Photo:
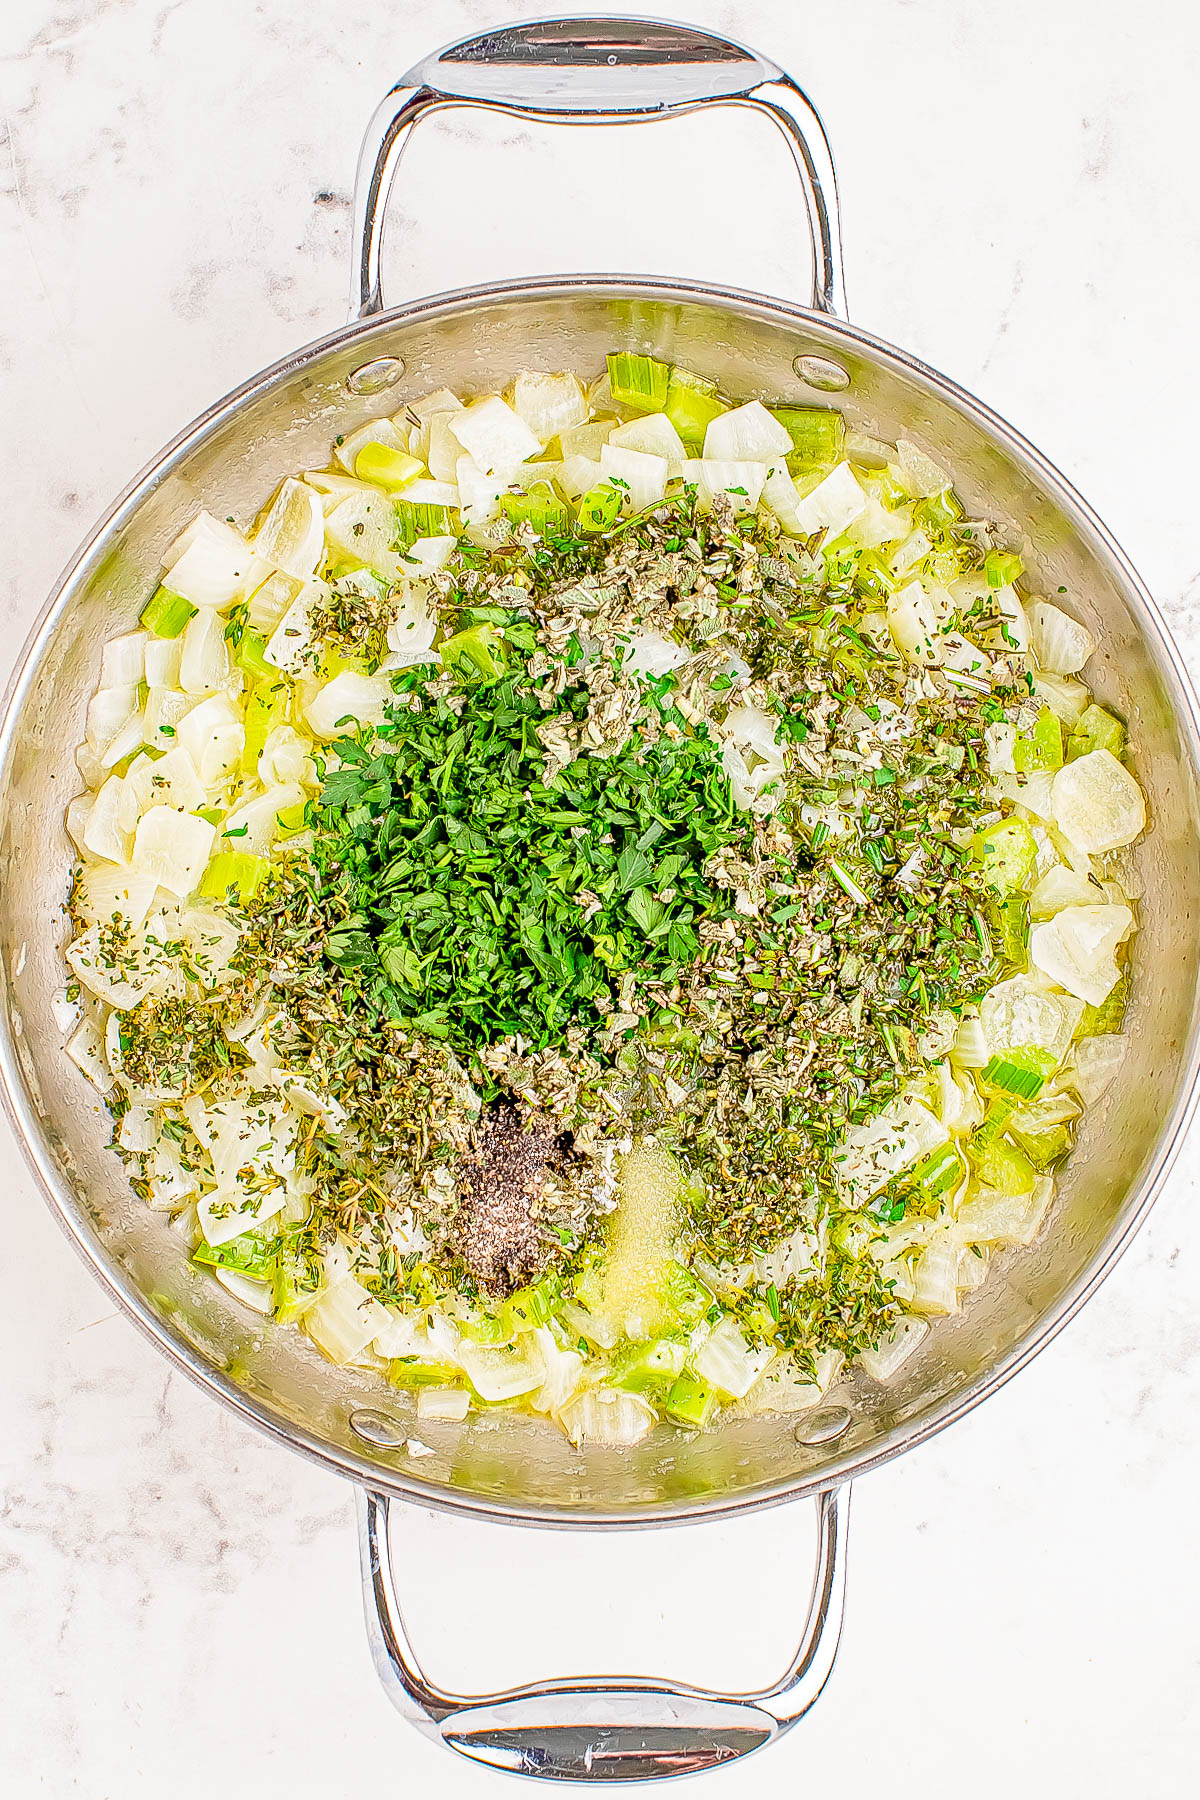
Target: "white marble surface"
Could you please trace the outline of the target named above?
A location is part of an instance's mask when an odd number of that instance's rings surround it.
[[[809,84],[825,115],[842,173],[851,302],[857,319],[941,365],[1023,426],[1092,498],[1150,580],[1193,663],[1200,666],[1200,569],[1195,500],[1200,23],[1185,0],[1012,0],[1001,9],[952,0],[690,1],[682,13],[760,43]],[[500,1778],[462,1766],[403,1726],[375,1685],[361,1629],[349,1491],[235,1423],[169,1368],[113,1310],[58,1233],[5,1135],[0,1333],[0,1783],[7,1795],[132,1800],[398,1792],[500,1794]],[[546,5],[470,0],[297,8],[280,0],[13,0],[1,10],[0,401],[5,529],[0,569],[0,659],[9,661],[78,536],[132,472],[212,396],[342,316],[350,183],[358,133],[378,95],[420,52],[476,26]],[[1031,1368],[968,1422],[859,1485],[845,1648],[831,1688],[812,1718],[767,1759],[710,1778],[712,1793],[749,1797],[765,1782],[847,1796],[1190,1796],[1200,1749],[1200,1564],[1195,1553],[1200,1421],[1200,1235],[1194,1142],[1139,1240],[1087,1312]],[[435,127],[413,151],[392,236],[393,298],[497,274],[586,265],[677,270],[787,292],[803,280],[784,154],[753,120],[692,120],[664,132],[561,138],[473,118]],[[585,1619],[557,1628],[552,1659],[563,1669],[619,1663],[744,1681],[784,1654],[792,1567],[800,1590],[809,1524],[788,1512],[670,1537],[543,1539],[412,1517],[432,1663],[465,1679],[536,1672],[538,1627],[568,1582]]]

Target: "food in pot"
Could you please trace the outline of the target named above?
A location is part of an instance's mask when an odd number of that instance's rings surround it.
[[[106,644],[66,826],[81,856],[70,893],[71,1056],[106,1096],[133,1190],[182,1232],[194,1260],[248,1306],[297,1326],[333,1361],[376,1369],[435,1421],[508,1405],[547,1415],[578,1443],[630,1444],[661,1421],[696,1430],[723,1414],[811,1408],[849,1366],[892,1381],[936,1318],[956,1312],[1002,1252],[1038,1236],[1082,1112],[1120,1072],[1136,886],[1124,852],[1146,825],[1122,726],[1082,679],[1094,643],[1065,596],[1030,592],[1021,563],[921,446],[857,434],[835,409],[733,402],[697,373],[622,352],[599,378],[519,371],[503,394],[432,393],[336,439],[329,467],[289,476],[248,527],[201,512],[173,547],[138,628]]]

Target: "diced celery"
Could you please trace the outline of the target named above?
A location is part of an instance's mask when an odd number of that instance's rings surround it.
[[[316,1271],[309,1271],[307,1277],[300,1263],[292,1256],[280,1256],[274,1270],[272,1296],[274,1317],[280,1322],[291,1322],[301,1317],[316,1300],[319,1292],[319,1279]]]
[[[454,1385],[461,1377],[461,1372],[451,1365],[423,1360],[416,1356],[392,1358],[388,1361],[387,1378],[391,1385],[401,1389],[416,1389],[424,1387]]]
[[[380,442],[372,441],[363,445],[355,457],[354,472],[358,478],[393,491],[401,489],[422,474],[424,466],[420,460],[392,446]]]
[[[992,550],[987,554],[984,564],[984,576],[988,586],[993,589],[1009,586],[1019,578],[1023,571],[1024,566],[1021,557],[1015,552]]]
[[[1005,896],[1023,889],[1032,871],[1037,857],[1037,843],[1029,826],[1024,820],[1013,817],[1001,820],[976,832],[972,841],[972,852],[976,860],[983,865],[989,885],[1000,895]]]
[[[989,1088],[1018,1096],[1023,1099],[1031,1099],[1038,1094],[1055,1067],[1055,1059],[1047,1050],[1031,1047],[1009,1050],[1002,1056],[992,1056],[982,1072],[982,1082]]]
[[[528,522],[539,535],[549,530],[561,531],[566,525],[568,514],[565,503],[557,497],[547,483],[535,483],[527,493],[505,493],[500,496],[500,508],[513,526]]]
[[[768,410],[791,436],[793,447],[787,459],[794,472],[830,465],[837,462],[842,453],[845,431],[844,417],[834,408],[809,408],[775,405]]]
[[[502,677],[507,668],[502,639],[492,624],[485,622],[456,633],[441,646],[442,664],[458,673],[467,682],[496,681]]]
[[[1095,704],[1090,704],[1085,709],[1070,736],[1067,748],[1067,760],[1073,760],[1097,749],[1104,749],[1118,759],[1123,756],[1127,745],[1127,735],[1125,725],[1109,711]]]
[[[942,492],[922,499],[913,508],[914,523],[923,527],[927,532],[937,535],[945,532],[965,517],[965,509],[951,489],[946,488]]]
[[[991,910],[997,943],[1005,960],[1023,968],[1028,959],[1030,920],[1029,902],[1026,897],[1018,893],[994,903]]]
[[[615,402],[646,412],[663,411],[672,374],[671,366],[650,356],[628,353],[610,353],[607,358],[610,389]]]
[[[979,1180],[983,1185],[1000,1193],[1015,1197],[1023,1196],[1032,1192],[1036,1177],[1034,1166],[1019,1148],[1002,1138],[990,1139],[980,1144],[977,1133],[971,1144],[971,1155]]]
[[[703,1317],[713,1303],[714,1295],[688,1268],[676,1261],[669,1261],[666,1265],[662,1283],[662,1302],[673,1318],[684,1324],[693,1323]]]
[[[685,444],[702,444],[709,423],[729,408],[713,384],[680,368],[675,368],[671,370],[663,408],[675,429]]]
[[[406,549],[421,538],[461,535],[462,527],[461,517],[457,509],[438,503],[397,499],[394,503],[397,530],[395,542],[402,549]]]
[[[664,1407],[666,1415],[677,1422],[700,1428],[708,1424],[716,1408],[717,1398],[715,1390],[698,1376],[684,1372],[672,1385],[667,1395]]]
[[[1084,1037],[1118,1033],[1123,1030],[1128,1000],[1129,978],[1126,970],[1100,1005],[1086,1004],[1076,1032],[1077,1037]]]
[[[954,1144],[946,1143],[922,1160],[907,1177],[905,1185],[915,1191],[923,1201],[937,1201],[960,1186],[965,1175],[963,1163]]]
[[[866,549],[859,557],[855,572],[855,583],[860,592],[875,601],[885,604],[889,596],[897,585],[895,577],[887,562],[877,549]]]
[[[279,680],[277,671],[273,669],[269,672],[272,679],[256,684],[245,704],[244,713],[245,741],[242,756],[242,769],[245,774],[254,775],[268,735],[286,721],[288,705],[288,690]]]
[[[1048,706],[1043,706],[1031,734],[1017,736],[1013,745],[1013,765],[1018,774],[1047,770],[1052,771],[1062,767],[1064,758],[1062,729],[1058,718]]]
[[[1007,1099],[994,1099],[989,1103],[984,1119],[972,1136],[972,1145],[978,1147],[997,1140],[1008,1129],[1008,1123],[1014,1110],[1015,1101]]]
[[[504,1302],[500,1310],[500,1319],[507,1335],[512,1336],[547,1324],[553,1315],[561,1292],[561,1283],[555,1276],[545,1276],[536,1283],[517,1291]]]
[[[687,1345],[683,1340],[664,1338],[629,1345],[617,1359],[610,1379],[615,1386],[632,1392],[644,1392],[667,1389],[682,1375],[687,1356]]]
[[[256,679],[272,680],[277,678],[278,670],[265,660],[266,639],[255,630],[245,626],[234,650],[234,660],[248,674]]]
[[[610,484],[604,483],[589,490],[578,500],[578,518],[580,529],[587,534],[603,533],[612,527],[619,514],[622,501],[621,491]]]
[[[218,1246],[202,1241],[193,1253],[192,1260],[198,1264],[224,1268],[261,1280],[272,1280],[278,1249],[278,1239],[265,1239],[257,1234],[251,1233],[230,1239]]]
[[[200,883],[199,892],[202,896],[224,899],[231,887],[242,901],[253,896],[270,866],[266,860],[250,853],[238,851],[221,851],[212,858]]]
[[[145,607],[140,618],[140,624],[160,638],[173,639],[179,637],[190,619],[195,616],[197,610],[188,600],[160,585]]]
[[[1043,1174],[1055,1163],[1068,1153],[1072,1143],[1073,1135],[1071,1127],[1066,1124],[1049,1125],[1039,1130],[1028,1130],[1014,1123],[1010,1125],[1010,1135],[1027,1157],[1034,1168]]]

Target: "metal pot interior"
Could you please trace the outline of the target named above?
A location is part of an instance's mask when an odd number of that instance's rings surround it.
[[[131,490],[72,570],[39,632],[13,695],[3,743],[0,933],[3,991],[0,1052],[17,1123],[64,1224],[119,1297],[176,1359],[260,1425],[346,1474],[433,1504],[583,1524],[716,1511],[804,1491],[906,1448],[977,1400],[1032,1352],[1085,1295],[1144,1209],[1154,1177],[1181,1131],[1192,1085],[1200,891],[1196,729],[1186,685],[1132,572],[1055,472],[980,407],[919,366],[839,323],[765,301],[647,283],[583,280],[541,283],[426,303],[337,334],[259,378],[194,429]],[[716,376],[733,396],[836,401],[856,426],[886,438],[911,435],[950,468],[967,503],[1011,526],[1038,586],[1049,595],[1062,585],[1100,643],[1088,673],[1100,699],[1126,715],[1153,826],[1133,857],[1144,896],[1125,1078],[1089,1113],[1041,1243],[1003,1256],[959,1317],[940,1323],[892,1389],[854,1380],[832,1397],[852,1414],[847,1431],[826,1445],[803,1445],[807,1418],[734,1421],[695,1441],[666,1426],[633,1450],[576,1452],[550,1424],[507,1411],[419,1429],[433,1456],[374,1450],[350,1429],[350,1412],[373,1405],[403,1422],[409,1402],[363,1374],[331,1368],[294,1329],[270,1327],[190,1267],[179,1239],[128,1192],[96,1094],[63,1055],[50,999],[62,985],[60,913],[73,855],[61,819],[79,784],[73,760],[105,637],[133,625],[172,538],[199,505],[248,522],[283,473],[326,462],[332,436],[442,384],[475,392],[501,385],[516,367],[597,369],[615,347],[649,350]],[[370,359],[401,357],[401,379],[371,396],[349,392],[346,378]],[[849,379],[837,395],[814,392],[794,367],[803,355],[834,357]]]

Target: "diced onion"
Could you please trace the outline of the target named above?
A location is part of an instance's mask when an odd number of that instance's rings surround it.
[[[1060,608],[1044,600],[1036,600],[1029,603],[1027,610],[1032,647],[1042,669],[1061,676],[1073,675],[1083,668],[1095,649],[1095,641],[1085,627]]]
[[[328,740],[350,730],[353,723],[366,724],[382,724],[386,716],[385,708],[393,696],[390,681],[385,677],[363,675],[351,670],[344,670],[321,687],[306,703],[305,716],[315,735]]]
[[[663,458],[667,461],[667,479],[681,475],[686,455],[685,447],[669,417],[664,413],[641,415],[610,431],[606,426],[602,435],[592,438],[598,453],[606,441],[616,448],[638,451]],[[564,457],[578,452],[568,450],[564,441]],[[579,437],[582,433],[576,432],[571,437]],[[586,457],[591,451],[581,450]]]
[[[132,859],[135,870],[153,876],[159,885],[180,896],[187,895],[195,889],[208,862],[216,826],[194,814],[178,812],[168,806],[156,805],[143,814],[136,831]]]
[[[755,400],[717,415],[708,423],[704,440],[704,459],[719,461],[748,461],[771,463],[787,458],[793,447],[790,433],[759,401]]]
[[[482,473],[499,477],[506,484],[514,478],[521,464],[541,450],[539,439],[520,416],[501,397],[493,395],[470,403],[450,419],[450,428],[462,447]]]
[[[1048,922],[1034,925],[1030,934],[1030,955],[1033,965],[1072,995],[1093,1005],[1101,1005],[1121,975],[1113,954],[1117,945],[1127,935],[1133,924],[1132,911],[1125,905],[1088,904],[1065,907]]]
[[[668,471],[667,457],[632,449],[616,447],[611,441],[601,448],[600,461],[602,477],[622,487],[624,510],[638,512],[660,501],[665,493]]]
[[[577,378],[573,373],[547,373],[520,370],[512,383],[511,397],[513,410],[538,440],[544,444],[564,430],[580,425],[588,416],[588,401]]]
[[[1074,759],[1056,773],[1053,787],[1054,821],[1062,833],[1088,855],[1102,854],[1133,842],[1146,827],[1145,801],[1135,777],[1106,749],[1098,748]]]
[[[640,1441],[649,1433],[657,1419],[652,1407],[639,1395],[597,1386],[574,1397],[558,1414],[559,1424],[577,1447],[587,1443],[617,1447],[627,1447]]]
[[[202,511],[182,533],[169,554],[163,585],[199,609],[212,608],[224,610],[260,580],[266,571],[243,536],[231,526]]]
[[[313,576],[323,557],[325,528],[324,513],[318,496],[304,483],[290,478],[284,481],[258,526],[253,540],[254,550],[277,570],[298,580],[307,581]]]
[[[895,1377],[904,1363],[908,1361],[928,1334],[929,1328],[924,1320],[909,1317],[901,1319],[880,1341],[876,1347],[860,1352],[859,1361],[865,1373],[881,1383],[887,1383]]]
[[[181,688],[191,696],[214,692],[222,687],[230,672],[229,654],[224,632],[224,622],[213,608],[198,610],[183,631],[179,679]]]

